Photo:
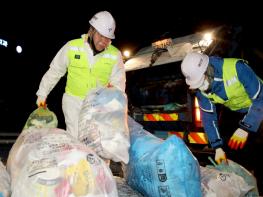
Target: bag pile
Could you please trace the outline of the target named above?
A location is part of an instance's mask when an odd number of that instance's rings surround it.
[[[80,196],[84,197],[91,196],[105,196],[112,197],[117,195],[116,185],[112,174],[110,170],[103,160],[98,157],[95,153],[83,144],[74,139],[70,134],[64,130],[55,128],[32,128],[20,135],[12,148],[8,158],[7,168],[10,173],[12,182],[11,185],[13,197],[44,196],[53,197]]]
[[[11,183],[12,197],[27,197],[31,196],[52,197],[102,197],[116,197],[118,194],[115,180],[108,166],[95,152],[69,134],[68,132],[62,129],[54,128],[49,128],[56,126],[57,122],[55,114],[47,109],[39,108],[30,115],[26,124],[25,128],[19,136],[10,151],[7,162],[7,170],[10,174],[11,178]]]

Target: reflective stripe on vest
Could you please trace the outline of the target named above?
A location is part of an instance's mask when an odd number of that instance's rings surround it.
[[[203,94],[207,97],[214,103],[219,103],[224,105],[234,111],[244,108],[248,108],[252,103],[251,100],[245,90],[244,86],[240,82],[238,78],[236,68],[236,63],[241,59],[230,58],[226,58],[224,59],[223,70],[223,78],[224,86],[228,100],[223,100],[222,98],[215,94]]]
[[[106,85],[109,81],[110,75],[111,75],[113,66],[117,63],[117,55],[118,51],[115,47],[111,45],[106,49],[98,55],[100,56],[94,65],[90,66],[88,59],[87,54],[84,48],[84,39],[76,39],[69,42],[70,49],[68,53],[68,57],[70,62],[68,68],[67,80],[66,89],[66,93],[83,98],[84,98],[91,89],[97,87],[97,85],[102,85],[102,86]]]

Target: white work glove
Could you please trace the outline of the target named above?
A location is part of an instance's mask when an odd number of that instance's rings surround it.
[[[36,103],[38,107],[42,107],[46,106],[46,97],[40,96],[38,96]]]
[[[237,150],[238,148],[242,149],[244,146],[247,140],[248,136],[248,132],[247,132],[242,129],[238,128],[234,133],[230,139],[228,145],[231,149]]]
[[[229,163],[227,161],[226,155],[222,148],[217,148],[215,154],[215,160],[219,165],[223,160],[225,163]]]

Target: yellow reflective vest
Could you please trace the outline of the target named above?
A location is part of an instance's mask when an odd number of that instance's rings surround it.
[[[84,48],[84,38],[79,38],[81,39],[76,39],[69,42],[69,49],[68,53],[69,63],[67,72],[67,82],[65,90],[66,94],[77,96],[84,99],[85,97],[91,89],[96,88],[98,84],[105,86],[109,82],[110,76],[112,72],[113,66],[117,63],[118,59],[118,49],[111,45],[104,50],[104,51],[100,53],[98,58],[96,62],[91,66],[88,58],[87,53]]]
[[[203,93],[206,97],[210,99],[213,103],[219,103],[224,105],[234,111],[244,108],[247,108],[251,106],[252,102],[245,90],[244,86],[242,84],[239,80],[237,74],[236,67],[236,63],[241,59],[229,58],[225,58],[224,60],[222,74],[223,72],[223,80],[224,86],[228,100],[224,100],[220,97],[214,93],[211,93],[207,94]]]

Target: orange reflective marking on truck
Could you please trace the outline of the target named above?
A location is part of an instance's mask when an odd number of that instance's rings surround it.
[[[154,113],[150,114],[144,114],[143,116],[143,120],[146,121],[174,121],[178,120],[178,114],[176,113],[169,113],[171,114],[163,113]]]
[[[200,144],[208,144],[208,142],[206,134],[202,132],[190,132],[188,135],[188,137],[189,143]],[[169,130],[168,135],[175,135],[183,139],[184,135],[184,132],[180,132],[170,131]]]

